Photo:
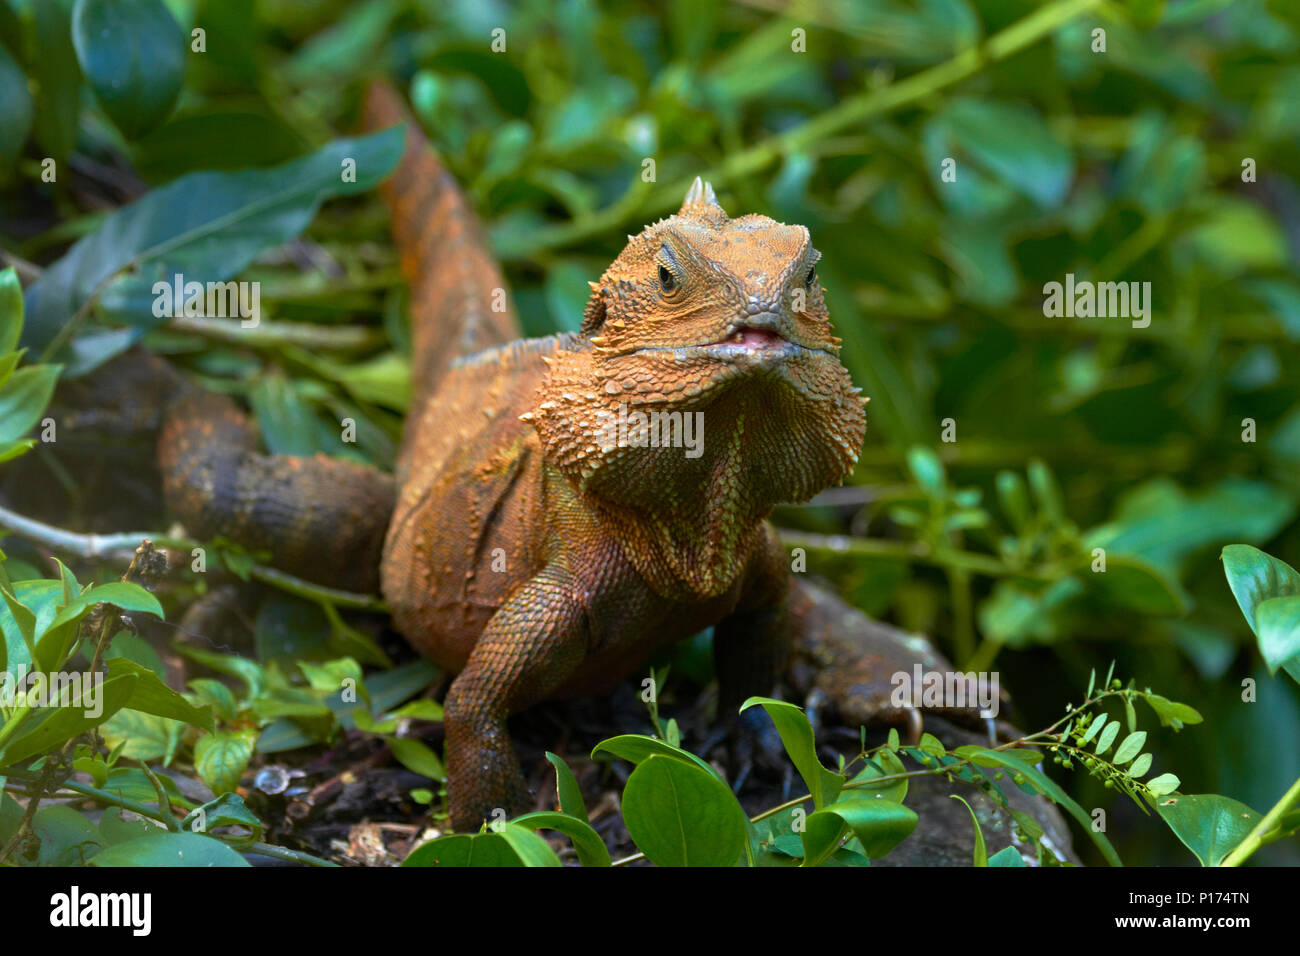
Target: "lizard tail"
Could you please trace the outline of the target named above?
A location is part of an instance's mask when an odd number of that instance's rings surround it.
[[[476,216],[450,173],[446,170],[398,93],[386,82],[376,81],[368,88],[364,113],[365,128],[372,130],[407,124],[406,150],[399,167],[380,189],[390,209],[392,230],[411,292],[411,318],[414,344],[412,408],[420,409],[422,400],[432,393],[454,359],[521,338],[521,328],[499,267],[486,246]]]

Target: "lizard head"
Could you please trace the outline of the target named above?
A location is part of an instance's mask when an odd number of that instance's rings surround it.
[[[807,229],[754,214],[731,219],[718,202],[711,186],[696,179],[679,211],[636,234],[592,288],[581,330],[584,347],[556,355],[540,390],[538,407],[524,417],[538,429],[549,457],[584,490],[649,505],[676,483],[730,481],[747,499],[743,510],[759,515],[776,502],[804,500],[844,478],[855,464],[865,431],[864,402],[842,364],[815,266],[819,258]],[[684,455],[681,447],[630,446],[606,427],[635,413],[702,412],[703,449],[696,459]],[[631,474],[655,474],[658,482],[628,482]],[[740,464],[722,465],[723,457]]]

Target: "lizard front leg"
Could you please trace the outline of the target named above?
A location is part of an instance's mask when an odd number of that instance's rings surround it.
[[[745,585],[736,609],[715,626],[713,656],[719,687],[719,722],[726,728],[731,744],[732,769],[738,782],[746,776],[755,759],[770,769],[780,766],[781,740],[761,709],[753,708],[740,715],[738,709],[748,697],[770,695],[790,651],[791,623],[788,606],[786,558],[771,526],[764,523],[761,542],[747,571]]]
[[[499,807],[510,814],[527,809],[528,793],[518,759],[507,730],[507,717],[547,697],[578,667],[589,648],[587,617],[581,604],[577,601],[568,570],[552,564],[521,587],[493,616],[471,653],[468,663],[452,684],[444,703],[448,790],[452,826],[457,832],[473,831]]]

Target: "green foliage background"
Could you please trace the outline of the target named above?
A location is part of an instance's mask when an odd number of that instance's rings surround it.
[[[1219,547],[1243,541],[1300,564],[1300,276],[1300,9],[1288,1],[862,0],[655,3],[221,0],[168,2],[182,29],[204,28],[207,52],[188,54],[174,110],[155,95],[135,112],[78,90],[72,47],[48,41],[71,2],[0,1],[0,163],[16,157],[0,190],[0,233],[5,251],[45,264],[102,221],[104,192],[124,201],[194,170],[280,164],[355,130],[361,82],[379,72],[396,78],[490,231],[530,335],[578,327],[588,287],[623,245],[625,234],[674,209],[695,174],[711,179],[732,215],[755,211],[808,226],[823,257],[818,268],[852,375],[870,396],[868,441],[850,493],[777,515],[810,548],[809,570],[830,577],[867,612],[932,635],[953,659],[1001,671],[1025,727],[1043,726],[1105,664],[1199,708],[1206,724],[1152,747],[1189,793],[1225,793],[1263,811],[1300,770],[1300,698],[1290,681],[1269,679],[1222,575]],[[307,231],[317,259],[262,256],[241,275],[261,279],[268,317],[366,333],[326,350],[271,339],[249,348],[156,328],[145,340],[213,382],[248,395],[272,451],[343,453],[387,464],[404,409],[404,292],[376,196],[330,204]],[[1154,309],[1147,329],[1117,318],[1045,318],[1042,287],[1070,272],[1080,279],[1150,282]],[[1186,862],[1179,845],[1078,774],[1065,784],[1084,806],[1114,806],[1110,835],[1127,863]],[[87,329],[145,324],[120,301],[104,301]],[[54,185],[40,182],[40,160],[50,155],[74,171]],[[339,414],[358,418],[360,447],[337,442]],[[847,554],[817,535],[848,531],[859,543]],[[1091,573],[1092,548],[1106,548],[1107,576]],[[1240,702],[1245,677],[1259,680],[1257,703]],[[940,181],[944,158],[957,160],[957,182]],[[493,29],[505,29],[506,51],[490,50]],[[806,52],[791,51],[794,29],[806,30]],[[955,421],[956,442],[940,441],[945,418]],[[1093,52],[1095,28],[1106,30],[1106,52]],[[644,159],[655,160],[655,183],[642,182]],[[1243,159],[1255,160],[1256,181],[1243,181]]]

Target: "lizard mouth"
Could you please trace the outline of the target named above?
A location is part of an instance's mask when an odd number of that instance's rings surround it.
[[[786,338],[773,329],[742,325],[726,338],[714,343],[710,343],[710,347],[722,345],[739,345],[753,349],[762,349],[777,348],[783,345],[791,344]]]

